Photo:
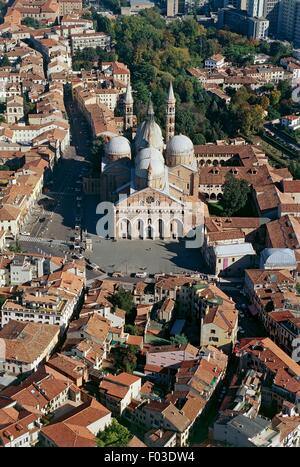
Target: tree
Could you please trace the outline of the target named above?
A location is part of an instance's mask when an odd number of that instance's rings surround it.
[[[179,334],[181,335],[176,335],[171,337],[170,340],[172,344],[177,345],[183,345],[188,344],[188,340],[186,336],[183,334]]]
[[[125,325],[124,330],[125,332],[130,334],[131,335],[137,335],[137,330],[135,326],[130,324],[126,324],[128,325]]]
[[[133,298],[131,293],[124,290],[125,289],[121,289],[115,294],[114,294],[111,300],[113,304],[114,305],[126,311],[126,312],[130,312],[134,306]]]
[[[13,252],[20,253],[22,251],[20,243],[17,240],[15,244],[11,244],[8,249]]]
[[[292,175],[294,179],[299,180],[300,180],[300,163],[296,161],[291,161],[288,168]]]
[[[118,347],[114,349],[115,367],[119,370],[124,371],[130,373],[132,373],[136,367],[137,362],[137,358],[136,353],[137,355],[138,349],[135,347],[130,345],[126,348],[122,347]]]
[[[26,25],[24,26],[30,27],[35,29],[39,29],[43,27],[42,26],[36,19],[30,17],[26,17],[22,20],[21,24]]]
[[[226,180],[224,184],[223,191],[223,198],[222,203],[224,207],[224,211],[225,215],[230,216],[238,211],[245,206],[248,198],[248,194],[250,190],[248,184],[245,180],[240,180],[234,177],[232,174],[228,173],[226,176]]]
[[[111,423],[105,430],[98,433],[97,438],[97,447],[126,447],[128,443],[132,437],[132,435],[128,429],[124,426],[119,423],[116,419],[112,419]]]
[[[115,294],[114,294],[111,300],[112,304],[116,307],[118,307],[126,311],[126,324],[132,324],[134,323],[135,313],[135,308],[133,298],[131,293],[124,290],[125,289],[121,289]]]
[[[6,54],[4,54],[4,56],[2,58],[0,62],[0,66],[2,67],[6,67],[11,66],[11,64]]]

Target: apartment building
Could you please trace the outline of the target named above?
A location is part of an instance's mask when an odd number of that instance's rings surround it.
[[[99,385],[100,401],[116,416],[122,415],[127,406],[134,400],[140,400],[141,382],[141,378],[128,373],[123,372],[115,376],[113,375],[108,375],[103,378]]]
[[[107,34],[102,32],[98,32],[86,30],[84,33],[79,34],[75,34],[71,36],[71,46],[73,55],[77,50],[82,50],[85,48],[96,48],[98,47],[105,50],[109,50],[111,45],[111,37]]]
[[[59,334],[59,328],[56,326],[29,322],[28,323],[11,320],[0,329],[0,337],[3,351],[0,356],[0,371],[10,374],[17,375],[34,371],[42,361],[47,360],[58,342]]]

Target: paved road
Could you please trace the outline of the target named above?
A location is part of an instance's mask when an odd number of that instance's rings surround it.
[[[296,153],[300,151],[300,145],[295,143],[295,141],[290,137],[286,134],[284,133],[270,122],[267,122],[264,126],[267,131],[267,135],[271,137],[275,138],[275,143],[277,137],[277,141],[285,146],[286,146],[291,150],[296,152]],[[272,135],[268,133],[268,131],[272,133],[273,133],[274,136],[270,136]]]
[[[23,232],[29,233],[33,237],[45,237],[60,240],[70,239],[73,233],[73,229],[82,217],[82,205],[81,180],[84,175],[88,173],[90,169],[89,154],[89,138],[87,125],[78,112],[73,108],[71,103],[66,100],[66,106],[70,119],[72,139],[72,146],[70,146],[58,163],[53,175],[53,180],[49,183],[47,194],[41,195],[27,223],[23,228]]]
[[[231,297],[234,301],[239,311],[239,330],[238,337],[239,339],[247,337],[262,337],[267,336],[267,334],[258,318],[259,317],[253,317],[248,310],[249,301],[240,291],[234,290],[221,286],[225,293]]]

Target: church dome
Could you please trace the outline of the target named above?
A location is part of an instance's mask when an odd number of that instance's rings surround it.
[[[143,121],[139,127],[138,127],[136,136],[135,140],[136,150],[138,151],[143,148],[150,146],[162,152],[164,146],[163,141],[162,133],[161,129],[157,123],[153,119],[151,120]]]
[[[136,159],[135,170],[137,177],[142,178],[148,178],[150,174],[153,178],[157,177],[161,177],[164,175],[165,169],[164,159],[161,153],[156,149],[152,147],[147,147],[149,148],[142,149],[139,153]]]
[[[150,99],[146,120],[139,125],[135,139],[135,146],[137,152],[144,148],[151,147],[156,149],[162,152],[164,148],[163,138],[161,129],[159,125],[155,122],[153,105]]]
[[[167,143],[166,150],[166,151],[168,155],[182,155],[189,154],[193,152],[194,148],[192,141],[186,136],[181,134],[173,136]]]
[[[196,170],[196,160],[194,156],[194,147],[192,141],[185,135],[180,134],[174,136],[167,142],[166,151],[166,162],[169,167],[175,167],[178,165],[184,165]]]
[[[108,158],[110,158],[114,160],[127,157],[131,158],[131,149],[129,141],[124,137],[122,136],[115,136],[106,144],[105,148],[105,152]]]

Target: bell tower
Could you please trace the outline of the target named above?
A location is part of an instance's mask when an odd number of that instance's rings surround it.
[[[132,91],[130,83],[128,83],[125,96],[124,103],[124,109],[125,107],[124,116],[124,127],[125,131],[133,127],[133,102]]]
[[[176,101],[173,90],[172,82],[170,82],[169,91],[167,100],[166,119],[166,142],[175,135],[175,107]]]

